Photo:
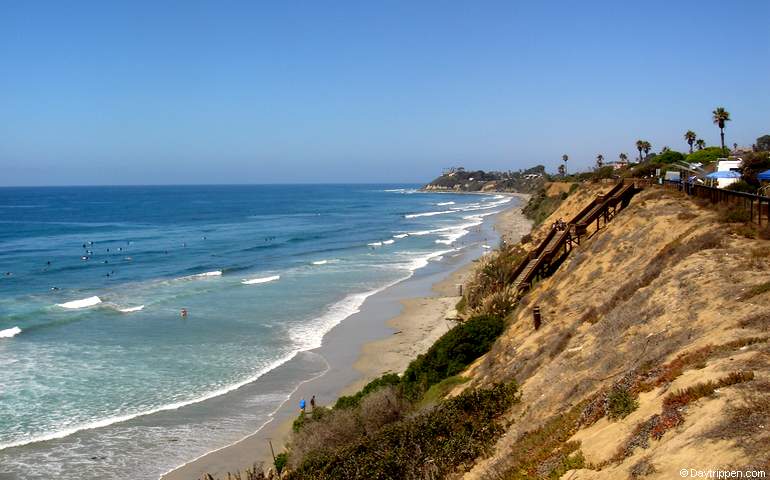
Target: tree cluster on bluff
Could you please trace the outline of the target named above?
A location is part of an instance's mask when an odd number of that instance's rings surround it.
[[[474,192],[472,191],[492,191],[530,193],[538,191],[543,185],[547,177],[544,166],[540,165],[524,170],[501,172],[494,171],[486,172],[482,170],[468,171],[462,168],[450,169],[443,174],[426,185],[425,190]]]

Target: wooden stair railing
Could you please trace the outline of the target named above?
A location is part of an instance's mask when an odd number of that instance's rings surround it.
[[[598,232],[600,219],[603,215],[606,224],[616,214],[618,204],[622,206],[636,193],[637,189],[634,183],[627,184],[619,181],[610,191],[603,195],[599,195],[593,200],[570,221],[565,229],[560,230],[553,226],[546,237],[541,241],[537,248],[529,253],[520,263],[512,274],[514,287],[519,294],[529,289],[538,275],[550,270],[553,264],[560,259],[559,251],[564,246],[564,256],[568,255],[574,242],[579,244],[580,236],[586,233],[589,224],[596,220]]]

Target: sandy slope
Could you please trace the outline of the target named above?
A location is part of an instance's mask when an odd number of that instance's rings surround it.
[[[717,222],[714,211],[698,207],[689,199],[654,187],[637,195],[628,207],[596,235],[578,247],[554,275],[536,285],[510,319],[510,326],[489,353],[471,366],[465,374],[473,380],[457,388],[454,394],[468,387],[515,379],[522,387],[522,400],[507,413],[511,424],[490,458],[480,461],[463,477],[467,479],[498,478],[514,460],[510,452],[521,436],[641,367],[669,362],[682,352],[754,336],[767,336],[768,319],[756,315],[769,314],[770,292],[749,298],[742,297],[752,286],[770,280],[770,241],[752,240],[731,233],[731,226]],[[647,478],[678,478],[680,468],[768,467],[770,438],[770,409],[765,401],[770,393],[770,349],[765,341],[714,357],[658,388],[639,396],[639,408],[623,420],[611,422],[605,418],[573,435],[590,468],[566,472],[562,478],[628,478],[633,469],[647,473]],[[665,433],[660,441],[652,440],[648,449],[637,447],[630,456],[619,461],[610,460],[639,424],[661,410],[661,402],[668,393],[712,379],[718,379],[735,370],[751,370],[756,374],[753,381],[720,389],[717,393],[698,400],[683,409],[685,423]],[[558,218],[570,219],[596,193],[608,187],[585,186],[573,194],[543,225],[549,225]],[[664,251],[689,242],[702,246],[667,259],[658,275],[649,274]],[[531,321],[533,306],[541,306],[545,325],[535,332]],[[742,421],[740,406],[755,405],[750,421]],[[640,469],[642,460],[653,466],[649,469]],[[534,233],[536,239],[545,235],[543,230]]]

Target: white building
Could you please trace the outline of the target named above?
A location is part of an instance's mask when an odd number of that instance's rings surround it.
[[[742,158],[731,157],[728,159],[718,159],[717,164],[717,172],[726,172],[731,171],[740,173],[740,171],[742,164]],[[724,188],[740,180],[740,177],[736,178],[720,178],[716,179],[718,188]]]

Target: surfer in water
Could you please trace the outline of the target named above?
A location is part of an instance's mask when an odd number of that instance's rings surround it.
[[[188,316],[188,312],[186,308],[182,308],[180,312],[180,316],[184,318]]]

